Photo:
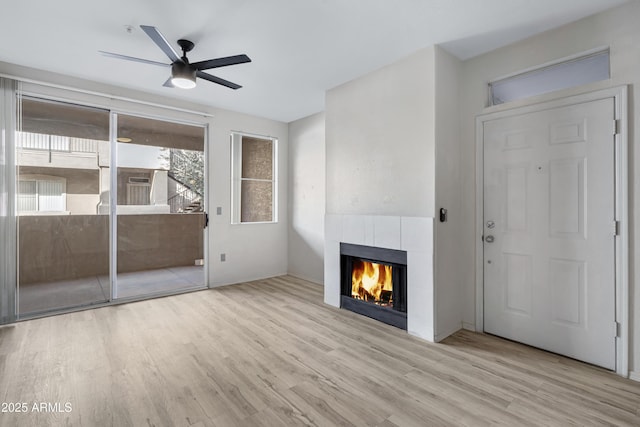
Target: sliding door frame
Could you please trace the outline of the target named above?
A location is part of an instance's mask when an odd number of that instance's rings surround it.
[[[22,80],[12,76],[19,83],[16,97],[27,96],[76,105],[108,110],[110,115],[109,132],[110,149],[109,240],[109,300],[103,303],[66,307],[33,314],[21,315],[17,309],[19,302],[19,290],[17,274],[18,259],[17,246],[17,216],[13,217],[16,250],[15,257],[16,272],[15,289],[13,300],[16,308],[14,315],[7,323],[52,315],[79,311],[130,302],[151,299],[159,297],[208,289],[210,267],[209,258],[210,234],[208,229],[209,195],[209,154],[210,134],[209,129],[213,116],[209,113],[172,107],[154,103],[51,84],[39,81]],[[204,200],[205,226],[202,231],[204,267],[204,286],[177,291],[153,294],[117,299],[117,208],[117,139],[117,118],[119,114],[199,127],[203,129],[204,183]],[[14,155],[11,166],[13,168],[18,164]],[[15,122],[19,122],[18,112],[15,110]],[[0,297],[11,297],[10,293]],[[14,176],[14,185],[18,177]],[[16,195],[14,190],[14,200]]]
[[[110,207],[109,219],[110,227],[110,292],[111,298],[110,302],[120,302],[137,301],[209,288],[208,282],[209,274],[208,249],[209,245],[208,236],[209,189],[208,146],[209,124],[171,118],[165,116],[133,112],[123,109],[110,109],[110,189],[109,193]],[[118,118],[121,115],[203,128],[204,188],[204,205],[205,225],[202,230],[204,267],[203,272],[205,284],[201,287],[195,287],[190,289],[149,294],[132,297],[118,298],[117,278],[118,274],[117,267],[118,236],[117,225],[118,216],[117,212],[118,190],[118,149]]]
[[[117,142],[118,114],[111,109],[110,114],[109,146],[110,150],[109,169],[109,281],[110,291],[109,289],[110,302],[117,300],[117,205]]]
[[[0,77],[0,200],[4,199],[4,207],[0,207],[0,270],[0,325],[14,322],[17,318],[18,309],[17,305],[18,297],[18,289],[17,285],[18,275],[17,263],[18,245],[16,206],[16,132],[18,125],[18,110],[20,106],[20,84],[17,80]]]

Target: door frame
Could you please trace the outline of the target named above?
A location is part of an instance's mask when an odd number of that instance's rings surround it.
[[[109,161],[111,166],[109,176],[109,253],[110,257],[109,268],[109,303],[117,303],[137,301],[162,297],[178,293],[184,293],[184,291],[170,291],[158,294],[153,294],[122,298],[118,297],[117,276],[117,244],[118,236],[117,225],[118,187],[117,182],[118,166],[117,162],[118,158],[117,147],[118,120],[119,116],[127,116],[185,125],[202,128],[204,136],[203,145],[204,167],[204,202],[205,226],[202,231],[203,247],[203,264],[204,285],[201,289],[210,289],[209,272],[209,222],[208,218],[209,212],[209,158],[209,123],[170,117],[159,113],[151,114],[145,112],[131,111],[125,108],[109,108],[110,121],[109,138],[110,146]]]
[[[628,87],[624,85],[581,94],[548,100],[479,115],[476,118],[476,220],[475,228],[476,238],[475,251],[476,257],[475,278],[476,290],[475,294],[476,308],[475,328],[477,332],[484,332],[484,253],[483,232],[484,217],[484,123],[493,120],[555,108],[563,107],[610,98],[614,99],[615,121],[612,125],[617,127],[614,140],[615,148],[615,219],[618,223],[618,232],[615,238],[615,318],[617,331],[616,342],[616,373],[627,378],[629,374],[628,366],[629,352],[628,342],[629,328],[629,307],[628,270],[629,260],[628,183],[628,108],[627,97]]]
[[[29,96],[42,99],[105,110],[109,112],[109,134],[110,150],[109,154],[110,164],[114,164],[115,136],[117,132],[117,122],[112,121],[113,114],[134,116],[200,127],[204,129],[204,147],[205,213],[209,216],[210,206],[209,194],[210,188],[209,178],[210,174],[210,128],[214,116],[208,112],[192,110],[98,92],[91,91],[34,80],[25,80],[11,76],[23,86],[16,93],[22,96]],[[109,281],[108,297],[106,301],[94,304],[73,306],[41,312],[31,315],[21,316],[18,309],[19,301],[19,282],[16,277],[14,302],[15,311],[9,323],[54,315],[62,314],[150,299],[210,288],[211,266],[209,260],[211,234],[209,225],[202,229],[205,286],[184,291],[172,292],[116,299],[114,293],[113,273],[116,269],[117,258],[113,255],[117,250],[114,244],[117,230],[111,225],[118,220],[111,217],[117,208],[114,202],[118,194],[110,192],[109,199],[110,204],[109,219]],[[110,175],[110,188],[114,188],[115,183]],[[14,218],[14,227],[17,226],[17,218]],[[15,198],[15,192],[11,196]]]

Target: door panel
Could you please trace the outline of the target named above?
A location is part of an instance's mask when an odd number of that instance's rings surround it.
[[[204,127],[176,123],[122,114],[117,114],[117,146],[115,178],[117,209],[116,233],[117,261],[113,298],[128,298],[163,294],[205,287],[204,269],[205,187],[204,138]]]
[[[532,263],[532,257],[527,255],[508,253],[504,253],[505,279],[504,278],[505,288],[505,305],[504,310],[519,315],[531,316],[531,305],[532,285],[531,281]]]
[[[100,196],[109,198],[109,190],[99,178],[104,169],[100,161],[100,152],[109,152],[109,112],[105,110],[23,96],[18,114],[20,126],[16,136],[17,172],[18,260],[18,316],[22,318],[109,301],[109,216],[100,210]]]
[[[552,160],[549,167],[550,219],[550,235],[557,238],[572,238],[585,239],[584,217],[586,212],[585,197],[586,166],[584,157],[583,158],[569,159]]]
[[[614,103],[612,98],[492,120],[484,123],[484,317],[485,331],[605,367],[615,369],[615,264],[613,223],[615,202],[614,138],[612,126],[614,115]]]

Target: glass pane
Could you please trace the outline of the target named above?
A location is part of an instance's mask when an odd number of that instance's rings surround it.
[[[243,180],[241,187],[241,222],[268,222],[273,220],[273,182]]]
[[[63,181],[55,181],[39,180],[37,185],[38,197],[38,210],[41,211],[62,212],[66,211],[65,206],[64,184]]]
[[[116,298],[123,298],[180,291],[204,286],[204,128],[126,115],[117,115],[117,263]]]
[[[272,180],[273,176],[273,142],[268,140],[244,136],[242,138],[242,178],[261,179]]]
[[[109,152],[109,113],[102,110],[32,98],[23,98],[22,105],[21,129],[17,132],[17,180],[19,279],[19,315],[22,316],[107,301],[109,296],[109,218],[100,211],[101,200],[108,197],[108,182],[101,181],[101,175],[107,165],[98,153]]]
[[[37,202],[36,181],[18,181],[18,197],[17,208],[19,213],[28,212],[33,212],[37,211]]]
[[[605,51],[542,68],[490,83],[492,105],[496,105],[558,90],[578,86],[597,81],[609,79],[610,75],[609,58],[609,52]]]

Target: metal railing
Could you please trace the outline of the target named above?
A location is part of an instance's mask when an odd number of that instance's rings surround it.
[[[55,135],[42,134],[27,132],[17,132],[17,148],[25,150],[31,150],[70,153],[97,153],[99,141],[95,140]]]
[[[202,212],[204,208],[202,205],[202,196],[196,192],[188,188],[183,186],[184,187],[168,199],[168,205],[169,203],[171,213],[183,213]],[[182,185],[177,182],[176,181],[177,185]]]
[[[168,176],[175,186],[175,194],[171,195],[167,201],[170,206],[170,212],[175,213],[181,213],[202,212],[204,209],[203,203],[204,173],[204,160],[203,153],[186,150],[176,149],[170,149],[170,170]]]

